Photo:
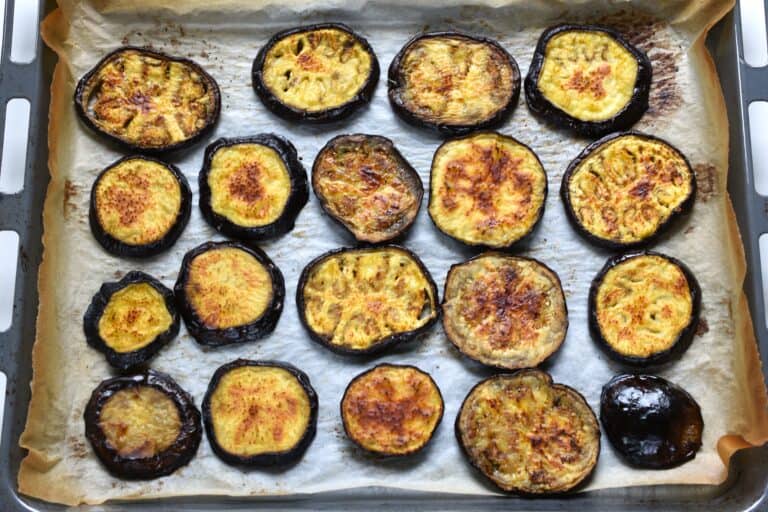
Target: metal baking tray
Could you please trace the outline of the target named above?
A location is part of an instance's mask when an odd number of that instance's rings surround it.
[[[0,450],[0,511],[61,510],[65,507],[18,495],[16,479],[23,452],[17,443],[24,426],[30,396],[31,356],[38,302],[37,276],[42,254],[42,206],[49,178],[47,142],[49,87],[56,58],[38,39],[36,58],[30,63],[20,64],[10,61],[14,10],[14,3],[39,1],[40,20],[56,6],[54,0],[0,0],[5,2],[5,18],[0,65],[0,105],[4,106],[12,98],[27,98],[30,103],[30,120],[23,191],[15,194],[0,194],[0,231],[12,230],[19,234],[19,251],[11,329],[0,334],[0,370],[7,378]],[[390,509],[436,511],[483,509],[488,510],[558,510],[577,509],[595,511],[626,510],[681,511],[691,509],[719,511],[768,510],[768,445],[738,452],[732,460],[728,480],[720,486],[675,485],[601,490],[552,499],[526,499],[510,497],[483,497],[444,495],[376,488],[287,497],[240,498],[200,497],[134,502],[113,502],[89,509],[110,511],[211,510],[291,509],[306,510],[386,510]],[[748,267],[745,285],[764,367],[768,367],[768,339],[760,262],[759,236],[768,232],[768,198],[759,195],[754,186],[747,112],[751,101],[768,99],[768,68],[752,68],[744,62],[739,11],[738,6],[710,32],[708,44],[717,66],[726,101],[730,123],[730,169],[728,185],[743,238]],[[0,141],[4,140],[5,107],[0,109]],[[12,146],[1,151],[19,151]],[[0,246],[0,252],[12,249]]]

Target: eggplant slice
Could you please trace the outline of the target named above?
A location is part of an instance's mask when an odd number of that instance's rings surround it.
[[[509,369],[535,367],[557,351],[565,339],[568,326],[568,316],[565,298],[559,278],[555,272],[537,260],[492,252],[479,255],[463,263],[451,266],[446,279],[442,307],[442,320],[446,336],[458,350],[467,356],[486,365]]]
[[[378,353],[398,343],[409,341],[426,332],[438,318],[437,291],[435,284],[427,269],[414,253],[404,248],[390,245],[381,247],[356,249],[342,248],[325,253],[308,264],[302,272],[297,289],[297,302],[300,319],[313,340],[333,351],[342,354],[365,354]]]
[[[462,135],[474,130],[499,126],[506,120],[517,105],[520,89],[520,73],[516,61],[499,43],[491,39],[455,32],[432,32],[419,35],[409,40],[392,61],[389,69],[388,94],[393,110],[406,121],[416,126],[432,129],[446,135]]]
[[[646,375],[618,375],[602,388],[600,418],[609,441],[624,460],[633,466],[646,469],[668,469],[682,464],[694,458],[702,443],[703,421],[699,405],[684,389],[658,376]]]
[[[701,291],[698,283],[690,270],[679,260],[656,252],[642,251],[620,255],[610,258],[592,282],[588,300],[590,332],[607,354],[621,363],[638,366],[648,366],[665,363],[679,358],[689,347],[698,324],[701,304]]]
[[[217,346],[255,341],[273,332],[282,311],[285,292],[283,274],[267,255],[255,246],[246,246],[237,242],[206,242],[191,250],[184,256],[180,273],[174,288],[178,307],[187,328],[196,341],[202,345]]]
[[[383,456],[403,456],[415,453],[424,448],[432,438],[443,416],[444,403],[439,389],[430,375],[413,366],[403,365],[382,364],[355,377],[346,388],[340,407],[345,432],[352,441],[366,451]]]
[[[670,144],[659,138],[635,132],[626,132],[609,135],[587,146],[576,159],[570,163],[563,177],[561,194],[569,219],[580,234],[596,245],[611,249],[625,249],[650,244],[679,216],[690,211],[693,205],[696,191],[695,174],[685,156]]]
[[[525,83],[526,100],[531,111],[552,124],[584,136],[595,137],[611,132],[628,129],[642,117],[648,107],[649,91],[652,78],[652,65],[646,54],[629,43],[615,30],[600,26],[563,24],[546,29],[539,39]]]
[[[318,154],[315,160],[312,173],[312,185],[323,209],[332,218],[337,221],[360,242],[377,243],[389,241],[403,234],[413,223],[419,211],[423,194],[423,184],[418,174],[395,147],[390,139],[374,135],[355,134],[338,136],[330,140]]]
[[[202,437],[201,416],[190,395],[185,391],[168,375],[152,370],[143,373],[106,379],[94,390],[84,411],[85,433],[97,456],[111,474],[121,479],[152,479],[168,475],[189,462],[196,453]]]
[[[267,108],[277,115],[289,120],[318,123],[336,121],[347,117],[363,105],[370,101],[378,81],[380,72],[377,58],[368,41],[345,25],[336,23],[325,23],[294,28],[277,33],[261,48],[254,61],[252,71],[252,81],[255,92]]]
[[[239,359],[217,369],[209,385],[203,404],[203,414],[206,432],[213,451],[220,459],[229,464],[250,467],[283,466],[298,461],[314,439],[317,425],[318,399],[307,375],[290,364],[272,361],[255,361]]]
[[[507,248],[520,241],[532,232],[542,217],[548,188],[546,172],[536,154],[527,146],[513,138],[494,132],[484,132],[446,141],[437,149],[432,162],[430,184],[429,213],[434,223],[441,231],[455,239],[468,245],[489,247],[498,249]]]
[[[199,175],[200,206],[204,219],[217,230],[231,237],[254,240],[262,240],[282,235],[293,229],[297,216],[308,200],[308,186],[306,173],[298,158],[295,147],[287,140],[274,134],[261,134],[251,137],[218,139],[206,148],[203,167]]]
[[[192,60],[172,56],[144,48],[122,47],[109,54],[81,78],[76,87],[74,101],[77,113],[86,125],[101,135],[131,150],[146,153],[159,153],[191,146],[212,130],[219,117],[221,105],[219,88],[214,79]]]
[[[575,390],[563,384],[554,384],[548,373],[533,369],[526,369],[510,374],[496,375],[482,381],[472,388],[462,404],[456,420],[455,428],[458,441],[469,462],[503,491],[526,495],[540,495],[566,492],[575,488],[589,476],[596,465],[600,450],[600,428],[596,417],[584,398]]]
[[[180,324],[179,316],[175,308],[173,292],[151,276],[139,271],[131,271],[118,282],[108,282],[103,284],[98,292],[93,298],[84,316],[84,328],[87,344],[104,354],[108,363],[115,368],[125,371],[146,363],[161,349],[178,335]]]

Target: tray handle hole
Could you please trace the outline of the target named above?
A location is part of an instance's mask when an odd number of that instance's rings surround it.
[[[13,98],[7,102],[2,151],[0,163],[0,193],[12,194],[20,192],[23,188],[27,157],[27,151],[30,116],[30,102],[25,98]]]
[[[5,230],[7,231],[0,231],[0,332],[5,332],[11,327],[12,323],[16,276],[18,267],[19,245],[19,235],[14,231]],[[4,392],[0,396],[4,397]],[[2,410],[0,407],[0,415]]]
[[[740,21],[742,32],[742,39],[743,57],[747,64],[752,67],[762,67],[768,65],[768,40],[766,31],[765,5],[764,0],[741,0],[740,5]]]
[[[752,169],[755,189],[757,193],[763,196],[768,196],[768,102],[764,101],[752,101],[748,107],[749,135],[751,150]]]
[[[35,60],[37,49],[37,45],[39,30],[39,6],[40,2],[37,0],[15,0],[12,27],[11,47],[10,58],[12,62],[22,64],[30,63]]]

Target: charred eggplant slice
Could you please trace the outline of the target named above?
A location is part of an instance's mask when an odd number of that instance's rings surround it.
[[[501,249],[506,248],[523,239],[532,232],[542,217],[548,188],[546,173],[536,154],[528,147],[511,137],[491,132],[486,132],[447,141],[438,148],[432,162],[430,184],[429,213],[434,223],[442,232],[463,243]]]
[[[462,404],[455,425],[457,439],[470,463],[502,490],[525,495],[537,495],[563,493],[575,488],[589,476],[596,465],[600,450],[600,428],[596,417],[584,398],[575,390],[562,384],[554,384],[547,373],[532,368],[509,374],[496,375],[482,381],[471,390]]]
[[[410,455],[424,448],[431,439],[443,416],[444,404],[439,388],[428,374],[413,366],[382,364],[355,377],[347,387],[341,402],[341,414],[346,434],[352,441],[365,450],[377,455],[390,456]]]
[[[517,104],[520,90],[520,74],[516,61],[499,43],[491,39],[455,32],[434,32],[419,35],[409,40],[392,61],[389,70],[389,100],[395,112],[411,124],[436,130],[445,135],[460,135],[474,130],[499,126],[507,119]]]
[[[445,284],[442,307],[442,321],[447,337],[458,350],[469,357],[484,364],[501,368],[516,369],[537,366],[555,352],[565,339],[568,326],[568,313],[564,294],[558,275],[545,265],[533,259],[498,253],[485,253],[450,268]]]
[[[592,282],[588,299],[590,331],[601,347],[614,359],[630,365],[647,366],[669,362],[680,357],[690,345],[699,319],[701,300],[701,292],[697,281],[689,269],[679,260],[656,252],[646,251],[629,253],[611,258]]]
[[[125,479],[152,479],[168,475],[189,462],[196,453],[202,437],[201,416],[190,395],[185,391],[168,375],[151,370],[144,373],[113,378],[104,381],[93,391],[84,413],[85,433],[97,456],[109,472],[117,477]]]
[[[646,54],[626,41],[619,33],[607,27],[563,24],[547,29],[542,35],[537,45],[525,83],[526,100],[532,112],[559,127],[568,129],[581,135],[595,137],[611,132],[628,129],[641,118],[647,109],[652,73],[651,63]]]
[[[315,437],[318,411],[318,398],[306,374],[289,364],[272,361],[255,361],[239,359],[217,369],[209,385],[203,404],[203,415],[207,435],[214,453],[227,464],[251,467],[282,466],[299,460]]]
[[[237,242],[206,242],[191,250],[184,256],[180,273],[174,288],[178,308],[191,335],[202,345],[217,346],[255,341],[265,336],[274,330],[283,308],[285,289],[282,273],[267,255],[255,246],[246,246]]]
[[[293,229],[297,216],[308,200],[308,186],[306,173],[298,158],[295,147],[287,140],[274,134],[261,134],[253,137],[218,139],[206,148],[203,167],[199,175],[200,206],[204,219],[217,230],[231,237],[254,240],[262,240],[279,236]]]
[[[411,340],[428,330],[438,317],[436,286],[427,269],[415,254],[402,247],[390,245],[376,248],[349,249],[344,248],[331,251],[310,262],[302,272],[297,289],[297,303],[301,320],[313,340],[335,352],[343,354],[367,354],[380,352],[396,344]]]
[[[703,421],[699,405],[684,389],[658,376],[646,375],[618,375],[602,388],[600,418],[609,441],[619,454],[632,466],[648,469],[665,469],[677,466],[694,458],[702,443]]]
[[[378,81],[380,72],[377,58],[368,41],[345,25],[335,22],[294,28],[277,33],[261,48],[254,61],[252,71],[252,82],[256,93],[267,108],[277,115],[290,120],[320,123],[340,120],[350,115],[359,108],[370,101]]]
[[[577,158],[570,163],[563,177],[561,194],[569,220],[582,235],[594,244],[610,249],[624,249],[649,244],[669,226],[675,218],[692,208],[696,190],[695,174],[685,156],[673,146],[659,138],[634,132],[627,132],[609,135],[587,146]]]
[[[90,228],[95,238],[104,249],[117,256],[142,258],[156,255],[172,246],[181,235],[190,217],[192,194],[186,179],[176,166],[143,156],[129,156],[120,159],[103,170],[96,179],[91,191],[89,215]]]
[[[179,317],[176,311],[173,292],[151,276],[139,271],[131,271],[118,282],[104,283],[92,300],[84,316],[84,328],[87,344],[104,354],[109,364],[118,369],[125,371],[147,362],[161,349],[178,335],[180,324]]]
[[[81,78],[76,87],[74,101],[77,114],[87,126],[103,136],[129,149],[145,153],[158,153],[190,146],[212,130],[220,114],[220,92],[215,80],[197,64],[190,60],[172,56],[144,48],[122,47],[109,54]]]
[[[330,140],[319,153],[313,166],[312,179],[313,188],[325,212],[343,226],[360,242],[378,243],[392,240],[405,232],[413,223],[418,213],[423,195],[423,185],[418,174],[395,147],[390,139],[374,135],[355,134],[338,136]]]

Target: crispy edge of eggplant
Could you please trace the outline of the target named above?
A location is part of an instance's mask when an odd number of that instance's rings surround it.
[[[251,467],[263,467],[286,466],[298,461],[304,454],[312,442],[316,434],[318,414],[318,398],[308,376],[302,371],[289,363],[271,360],[262,360],[256,361],[241,358],[223,365],[216,370],[209,384],[202,404],[203,420],[208,440],[214,453],[224,462],[231,465]],[[250,456],[244,456],[231,453],[222,448],[215,437],[214,422],[211,412],[211,399],[221,380],[228,372],[244,366],[271,367],[283,369],[295,377],[307,395],[310,407],[310,414],[307,428],[301,438],[295,446],[287,450],[266,453]]]
[[[560,194],[568,220],[574,229],[592,244],[610,250],[626,250],[644,247],[652,244],[677,221],[679,217],[689,213],[693,207],[697,191],[697,185],[695,173],[684,153],[667,141],[661,138],[635,131],[628,131],[610,134],[590,144],[581,151],[578,156],[571,161],[565,171],[561,183]],[[635,242],[624,243],[602,238],[593,234],[579,222],[578,218],[572,206],[569,186],[571,177],[582,162],[589,158],[593,152],[597,151],[602,146],[614,140],[626,136],[633,136],[666,145],[678,153],[685,163],[689,172],[690,194],[670,215],[667,220],[659,225],[654,233],[643,239]]]
[[[411,125],[436,131],[444,136],[453,136],[464,135],[477,130],[490,129],[500,126],[508,119],[518,104],[521,85],[521,76],[519,68],[515,59],[499,42],[493,39],[457,31],[435,31],[418,34],[405,43],[393,59],[388,70],[388,96],[390,104],[395,112],[402,119]],[[471,124],[456,125],[427,121],[407,108],[401,99],[400,90],[403,86],[403,76],[401,72],[401,62],[412,45],[425,38],[453,38],[464,39],[491,46],[500,51],[513,71],[513,90],[509,101],[492,116],[487,120]]]
[[[96,133],[126,149],[145,154],[161,154],[190,147],[212,132],[219,118],[221,109],[221,95],[219,87],[215,79],[198,64],[191,59],[173,56],[156,50],[137,46],[122,46],[104,56],[98,63],[81,77],[76,86],[74,96],[74,103],[76,112],[83,123]],[[129,140],[109,133],[101,129],[88,115],[83,96],[88,83],[110,59],[125,51],[136,51],[162,60],[177,62],[190,67],[199,74],[209,88],[213,99],[213,108],[207,117],[205,126],[190,138],[161,147],[145,147]]]
[[[299,160],[296,149],[292,143],[283,137],[273,134],[260,134],[255,136],[218,139],[206,147],[202,168],[198,176],[199,192],[199,206],[203,217],[216,230],[230,237],[258,241],[280,236],[294,229],[296,219],[308,200],[308,183],[305,169]],[[271,148],[280,156],[288,171],[291,188],[287,202],[280,216],[272,222],[264,226],[250,227],[240,225],[213,211],[211,204],[211,190],[208,181],[213,159],[218,150],[241,144],[256,144]]]
[[[140,271],[130,271],[119,282],[105,282],[93,297],[84,315],[84,330],[87,343],[93,348],[103,353],[108,363],[115,368],[122,371],[128,371],[147,362],[157,354],[160,350],[177,336],[180,328],[180,318],[175,306],[175,298],[173,292],[152,276]],[[166,307],[172,318],[172,322],[168,329],[160,334],[152,341],[140,349],[128,352],[118,352],[108,346],[99,334],[99,322],[111,298],[114,294],[130,285],[140,283],[146,283],[162,295]]]
[[[281,31],[272,36],[268,41],[259,51],[253,62],[251,74],[253,89],[266,108],[276,115],[289,121],[313,123],[327,123],[341,120],[350,116],[365,104],[370,102],[379,79],[380,69],[377,57],[369,42],[363,37],[348,26],[340,23],[321,23],[297,27]],[[371,67],[366,81],[354,97],[342,105],[315,112],[311,112],[293,107],[284,103],[276,96],[272,92],[263,81],[263,69],[268,51],[280,40],[295,34],[314,31],[324,29],[334,29],[347,33],[359,42],[371,58]]]
[[[437,321],[440,315],[440,310],[437,286],[427,268],[417,255],[403,246],[390,244],[373,247],[342,247],[327,252],[315,258],[306,265],[300,276],[296,291],[296,302],[299,314],[299,319],[313,341],[337,354],[355,356],[367,356],[379,354],[396,345],[414,340],[428,331]],[[378,250],[392,250],[401,252],[406,254],[415,262],[422,272],[434,295],[434,317],[422,326],[413,330],[394,334],[384,338],[367,349],[358,350],[338,346],[331,343],[320,334],[313,330],[306,318],[303,291],[313,269],[327,258],[348,252],[376,251]]]
[[[339,406],[343,427],[346,435],[354,444],[364,451],[373,455],[386,458],[405,457],[421,452],[430,442],[433,438],[443,418],[445,410],[445,402],[441,390],[431,375],[427,372],[413,365],[404,364],[381,363],[357,375],[350,381],[346,387]],[[441,402],[441,407],[439,416],[430,434],[421,445],[406,453],[394,453],[383,451],[379,451],[368,448],[359,443],[352,434],[351,436],[343,405],[350,389],[355,382],[365,377],[377,369],[382,367],[386,367],[410,370],[415,371],[427,377],[434,387]]]
[[[266,336],[273,331],[282,313],[285,294],[285,288],[283,275],[277,266],[262,250],[255,246],[232,241],[206,242],[188,251],[183,258],[181,268],[174,289],[178,309],[190,334],[199,344],[214,347],[255,341]],[[190,264],[194,258],[207,251],[222,248],[233,248],[243,250],[252,256],[264,267],[271,277],[272,285],[272,299],[263,314],[255,320],[247,324],[223,329],[208,328],[197,314],[188,299],[185,288],[188,280]]]
[[[631,44],[617,31],[609,27],[597,25],[561,24],[546,29],[541,35],[535,50],[524,85],[526,101],[531,111],[551,125],[569,130],[586,137],[598,137],[611,132],[628,129],[638,121],[648,109],[650,88],[653,74],[651,62],[645,53]],[[638,72],[631,99],[618,113],[611,118],[603,121],[585,121],[571,116],[550,102],[541,92],[538,87],[539,76],[545,59],[546,47],[551,38],[561,33],[570,31],[602,32],[610,36],[634,57],[638,65]]]
[[[106,251],[116,256],[132,258],[146,258],[157,255],[173,246],[184,230],[189,220],[191,214],[192,194],[188,181],[180,170],[174,165],[154,158],[141,155],[130,155],[121,158],[111,164],[101,171],[94,182],[91,191],[89,203],[89,223],[93,236]],[[128,244],[115,238],[104,230],[99,221],[96,204],[96,188],[103,176],[109,171],[126,161],[140,159],[161,165],[169,171],[176,179],[180,188],[181,201],[177,218],[166,234],[160,239],[149,244],[137,245]]]
[[[312,185],[314,194],[318,198],[321,207],[326,214],[359,242],[376,244],[389,242],[398,238],[405,234],[414,223],[420,210],[424,192],[424,185],[418,173],[399,151],[391,139],[378,135],[361,134],[341,134],[328,141],[318,153],[312,168]],[[335,215],[330,211],[327,200],[318,190],[316,184],[316,169],[319,164],[320,157],[327,151],[332,151],[339,142],[355,139],[364,140],[374,140],[384,145],[392,156],[398,163],[398,168],[408,175],[421,186],[413,192],[417,197],[417,206],[411,219],[391,234],[387,236],[376,237],[372,236],[362,237],[354,233],[341,217]]]
[[[140,374],[116,377],[102,381],[92,393],[83,415],[85,426],[85,434],[99,459],[109,472],[115,476],[123,479],[142,480],[152,479],[171,474],[177,469],[189,463],[197,451],[202,437],[201,416],[190,394],[181,388],[169,375],[153,370],[148,370]],[[157,389],[171,399],[178,408],[181,424],[179,435],[171,446],[151,457],[137,459],[127,458],[120,455],[109,444],[99,425],[100,414],[108,399],[121,390],[143,386],[149,386]]]
[[[622,374],[614,377],[602,388],[600,404],[600,419],[605,433],[610,443],[623,460],[635,467],[647,469],[669,469],[683,464],[695,458],[697,452],[701,446],[701,437],[704,427],[700,406],[692,396],[683,388],[659,376],[638,374]],[[609,416],[608,409],[609,394],[619,385],[630,379],[637,379],[641,381],[649,381],[667,388],[665,395],[670,396],[669,389],[676,393],[677,403],[676,412],[680,412],[680,400],[684,400],[686,406],[690,407],[689,411],[695,416],[695,423],[700,426],[697,445],[677,458],[671,460],[658,462],[646,460],[641,457],[635,457],[625,452],[621,447],[622,434],[626,435],[626,430],[615,431],[606,416]]]
[[[699,320],[701,308],[701,290],[698,282],[690,269],[681,261],[673,257],[658,252],[645,250],[626,253],[610,257],[603,267],[592,281],[588,296],[588,317],[589,329],[592,337],[605,352],[616,361],[635,367],[648,367],[667,363],[679,359],[689,347],[693,339]],[[607,273],[616,266],[635,257],[654,256],[665,259],[679,268],[686,278],[692,301],[692,311],[688,323],[668,349],[653,354],[647,357],[635,357],[622,354],[615,350],[604,337],[599,326],[597,310],[597,295],[600,287]]]

